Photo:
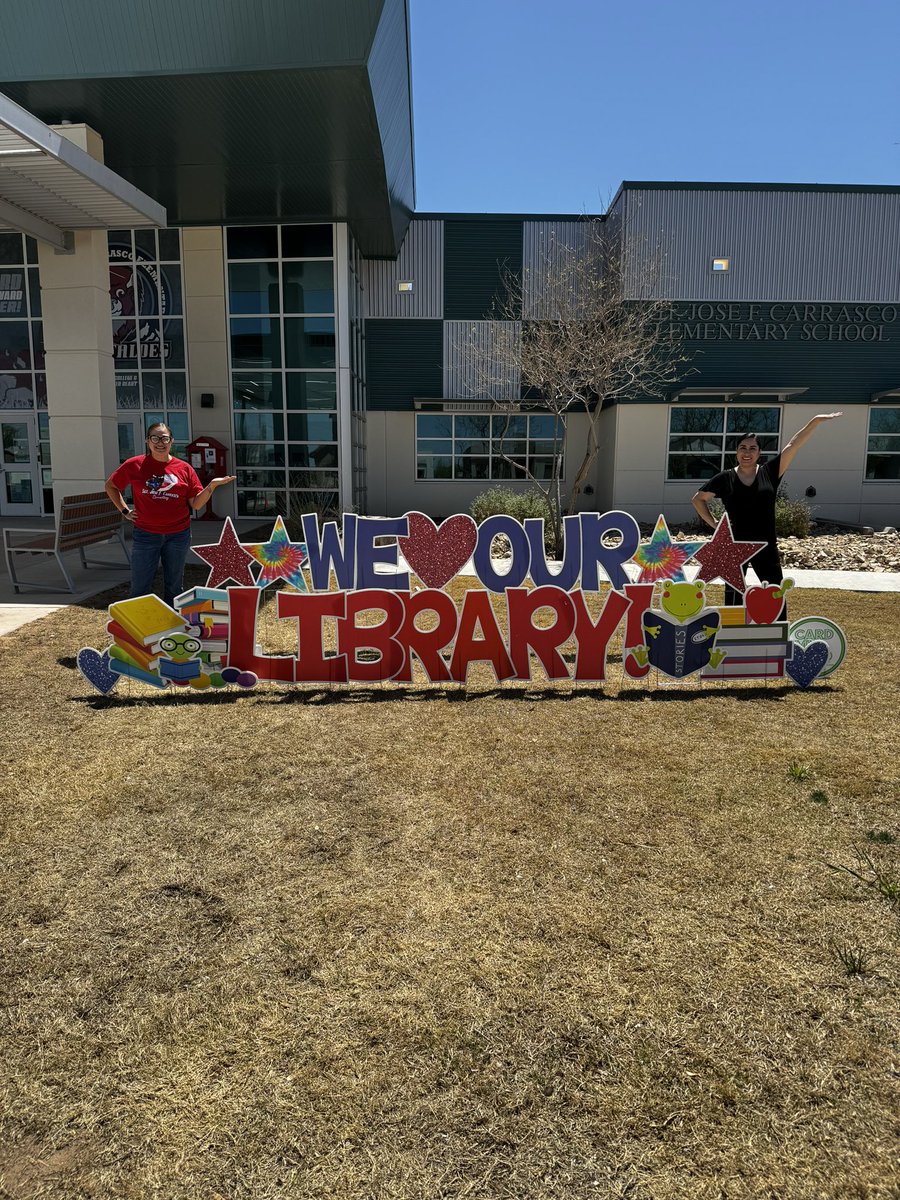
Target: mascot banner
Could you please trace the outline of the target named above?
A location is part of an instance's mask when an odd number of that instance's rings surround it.
[[[649,541],[642,544],[637,520],[625,512],[566,516],[562,562],[549,564],[544,552],[544,520],[493,516],[477,526],[469,515],[455,515],[439,525],[418,511],[394,519],[350,515],[321,525],[315,513],[302,517],[303,541],[292,541],[280,516],[265,543],[241,543],[229,518],[218,543],[193,548],[210,569],[205,586],[188,589],[170,606],[154,595],[114,602],[109,608],[108,647],[80,649],[76,660],[83,677],[107,695],[124,677],[158,690],[252,688],[267,681],[283,685],[410,684],[416,662],[432,685],[465,684],[472,664],[487,664],[498,683],[532,680],[536,668],[549,680],[601,683],[607,679],[607,653],[615,632],[622,630],[622,671],[633,680],[656,673],[676,681],[779,680],[805,688],[837,669],[847,648],[842,630],[824,616],[787,623],[785,597],[793,582],[746,587],[742,568],[764,544],[735,541],[727,514],[708,540],[673,540],[661,515]],[[279,583],[274,613],[296,630],[296,653],[268,655],[256,640],[262,592]],[[707,586],[721,580],[743,595],[743,604],[722,607],[708,600]],[[464,569],[479,581],[453,597],[446,588]],[[503,559],[491,552],[501,535],[509,548]]]

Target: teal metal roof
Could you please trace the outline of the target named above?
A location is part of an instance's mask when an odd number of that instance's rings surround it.
[[[835,193],[884,194],[895,194],[900,192],[900,185],[860,184],[833,184],[786,182],[779,183],[765,182],[710,182],[688,181],[623,181],[618,191],[629,190],[696,191],[735,191]]]
[[[103,135],[107,165],[167,208],[171,224],[202,224],[348,220],[364,255],[395,256],[414,205],[414,181],[407,0],[146,0],[125,4],[111,0],[4,0],[4,36],[0,43],[0,90],[45,122],[86,122]]]

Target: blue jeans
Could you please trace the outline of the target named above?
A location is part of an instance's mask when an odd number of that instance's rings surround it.
[[[133,531],[133,539],[131,563],[131,598],[152,593],[158,567],[161,563],[163,572],[163,599],[172,607],[175,596],[183,591],[183,578],[185,562],[190,546],[190,528],[171,534],[161,534],[151,533],[135,527]]]

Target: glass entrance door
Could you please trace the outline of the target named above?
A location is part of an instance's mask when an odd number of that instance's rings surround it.
[[[141,453],[146,449],[142,432],[140,415],[133,417],[124,417],[119,413],[117,429],[118,433],[118,444],[119,462],[123,463],[127,459]]]
[[[13,418],[0,419],[0,496],[0,516],[40,516],[42,509],[42,498],[35,430],[34,416],[30,414],[18,414]]]

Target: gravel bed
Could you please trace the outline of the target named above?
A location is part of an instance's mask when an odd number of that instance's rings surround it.
[[[807,538],[789,537],[779,538],[779,545],[783,566],[804,570],[837,570],[887,572],[900,572],[900,533],[895,528],[866,534],[823,522],[816,522]],[[689,540],[704,536],[708,531],[699,531],[696,526],[673,526],[669,530],[675,541]],[[495,540],[492,547],[492,558],[506,558],[510,552],[509,541],[501,534]],[[649,541],[653,526],[641,524],[642,541]]]
[[[884,530],[866,534],[824,522],[815,522],[808,537],[783,537],[778,540],[783,566],[809,570],[840,570],[886,572],[900,572],[900,533],[896,529]],[[695,527],[672,530],[673,539],[680,540],[700,536]],[[649,536],[652,528],[642,526],[642,532]]]

